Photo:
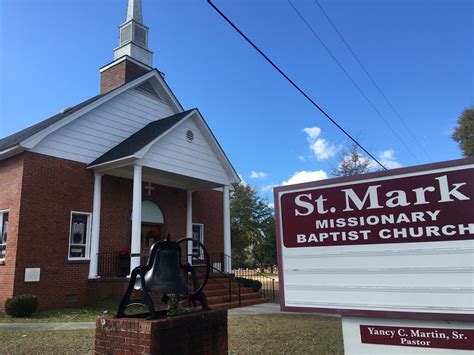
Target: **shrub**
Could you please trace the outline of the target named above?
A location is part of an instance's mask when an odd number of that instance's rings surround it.
[[[258,292],[262,287],[262,283],[259,281],[251,279],[248,279],[240,277],[236,277],[235,280],[240,283],[245,287],[247,287],[252,288],[253,292]]]
[[[33,314],[37,310],[38,306],[38,301],[36,297],[27,293],[26,295],[22,295],[7,299],[5,305],[5,312],[9,315],[13,317],[27,317]]]

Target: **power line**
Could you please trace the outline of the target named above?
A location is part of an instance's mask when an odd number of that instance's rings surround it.
[[[295,6],[291,0],[287,0],[288,2],[299,17],[308,28],[311,32],[338,66],[342,70],[346,76],[352,83],[359,92],[365,99],[375,112],[391,131],[394,135],[402,144],[405,148],[412,156],[415,160],[419,161],[419,160],[410,149],[408,146],[387,120],[363,91],[359,85],[355,81],[352,77],[331,51],[329,48],[321,38],[307,21],[305,18]]]
[[[208,4],[212,6],[217,13],[241,35],[262,57],[276,70],[298,91],[314,106],[339,129],[352,141],[358,146],[384,170],[387,170],[385,166],[378,160],[354,138],[327,113],[312,99],[291,79],[265,54],[228,18],[225,15],[217,6],[213,4],[211,0],[207,0]]]
[[[363,70],[374,86],[384,99],[388,105],[400,120],[405,128],[409,133],[413,140],[416,141],[419,146],[426,156],[431,160],[432,160],[430,155],[415,136],[405,121],[388,98],[387,97],[365,67],[361,62],[358,57],[343,36],[321,5],[318,0],[314,0],[315,3],[319,8],[333,28],[340,38],[345,45],[351,53],[359,65]]]

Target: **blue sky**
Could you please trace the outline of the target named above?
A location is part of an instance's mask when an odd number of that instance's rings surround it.
[[[415,136],[415,141],[372,84],[334,31],[313,0],[291,0],[369,98],[404,143],[400,142],[335,63],[294,11],[287,0],[214,0],[215,4],[315,100],[377,157],[390,167],[414,165],[460,158],[462,154],[450,137],[459,114],[474,103],[474,23],[473,2],[469,0],[318,0],[367,69],[405,121]],[[167,81],[185,108],[198,107],[242,178],[258,187],[261,195],[271,200],[271,186],[290,181],[329,176],[332,167],[337,166],[340,149],[347,144],[347,139],[284,80],[202,0],[143,0],[144,21],[150,28],[150,48],[154,53],[154,65],[166,74]],[[99,68],[112,60],[112,49],[117,46],[118,36],[117,26],[125,20],[126,0],[1,0],[0,111],[0,137],[4,137],[97,94],[99,90]]]

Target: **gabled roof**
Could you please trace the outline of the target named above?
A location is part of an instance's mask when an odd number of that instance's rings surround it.
[[[127,160],[134,161],[141,159],[155,142],[175,127],[191,117],[195,117],[198,125],[214,153],[229,177],[231,182],[239,182],[240,178],[199,111],[195,109],[184,111],[181,105],[167,85],[159,72],[155,69],[105,94],[96,96],[28,128],[0,140],[0,161],[28,149],[32,149],[47,136],[124,92],[128,90],[139,87],[148,80],[152,80],[152,86],[159,85],[160,95],[166,97],[171,108],[176,114],[150,123],[98,158],[87,167],[94,168],[100,165],[102,170],[112,165],[123,163]]]
[[[4,138],[0,139],[0,151],[2,151],[19,144],[24,140],[30,137],[57,122],[62,120],[77,111],[101,98],[101,97],[105,95],[97,95],[87,100],[82,102],[77,105],[67,109],[36,124]]]
[[[86,111],[111,99],[126,90],[133,87],[137,87],[154,77],[159,81],[170,100],[176,111],[182,111],[183,109],[181,105],[172,92],[158,70],[154,69],[153,70],[104,94],[95,96],[71,108],[66,110],[36,124],[4,138],[0,139],[0,159],[2,158],[1,153],[6,151],[20,149],[18,152],[25,148],[31,148],[36,142],[31,145],[22,145],[27,140],[37,141],[36,136],[39,140],[44,135],[66,124],[83,114],[82,111]]]
[[[194,108],[150,123],[146,126],[129,137],[88,165],[88,169],[93,169],[106,170],[124,165],[128,165],[141,160],[147,153],[151,147],[176,127],[189,119],[195,118],[198,125],[218,160],[226,171],[231,182],[241,182],[240,178],[238,174],[204,119],[198,109]]]
[[[94,166],[131,156],[153,141],[158,138],[190,114],[190,113],[196,109],[192,109],[155,121],[150,123],[117,145],[89,164],[88,167]]]

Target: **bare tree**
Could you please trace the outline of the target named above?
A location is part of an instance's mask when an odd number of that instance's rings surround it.
[[[362,154],[359,148],[356,143],[352,143],[349,147],[342,150],[339,154],[339,162],[338,166],[332,169],[332,175],[336,177],[349,176],[357,175],[367,173],[375,170],[372,161],[366,156]]]

